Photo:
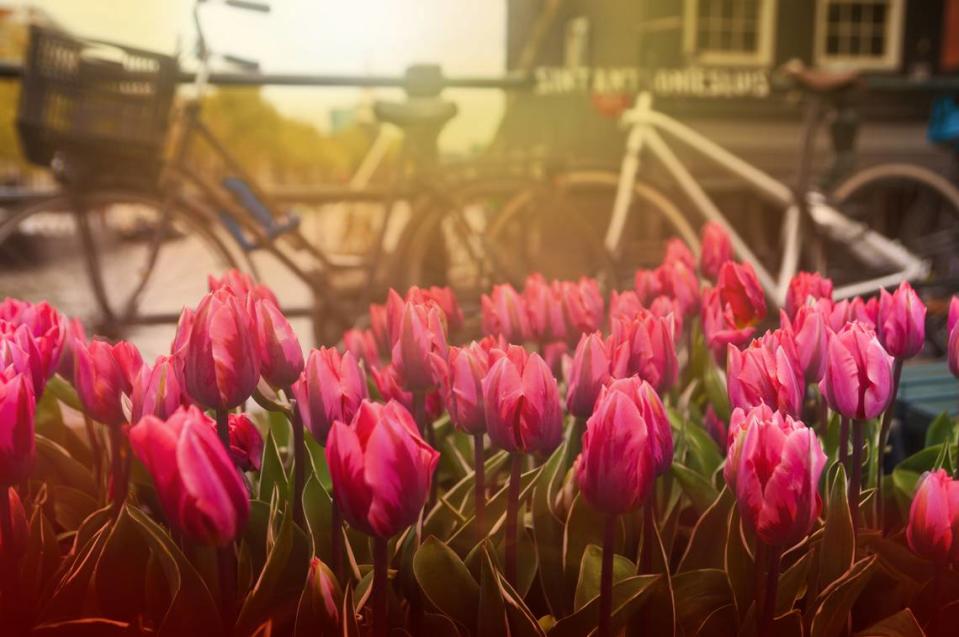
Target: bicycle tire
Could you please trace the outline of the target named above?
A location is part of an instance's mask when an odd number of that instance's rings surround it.
[[[87,192],[83,198],[87,221],[100,224],[94,236],[99,257],[106,257],[108,262],[99,264],[109,298],[93,293],[93,300],[64,285],[63,277],[80,268],[90,285],[93,279],[84,268],[86,255],[77,232],[80,219],[75,217],[75,199],[65,193],[22,207],[0,222],[0,254],[9,260],[17,249],[35,253],[26,255],[35,285],[24,290],[25,272],[9,267],[3,269],[8,278],[3,286],[15,294],[48,298],[66,313],[79,316],[99,333],[114,337],[128,336],[136,325],[139,330],[151,326],[174,325],[183,305],[195,303],[206,288],[206,276],[237,267],[237,260],[225,241],[218,236],[204,212],[180,200],[167,210],[168,222],[174,231],[160,240],[153,268],[146,267],[152,244],[143,241],[160,238],[148,225],[151,212],[158,221],[165,208],[164,203],[152,193],[118,189]],[[133,293],[143,283],[154,288],[155,296],[133,300]],[[181,259],[164,251],[173,241],[187,241],[178,245]],[[51,236],[53,217],[61,217],[61,236]],[[147,277],[165,268],[162,282],[154,286]],[[17,245],[13,244],[15,231],[25,238]],[[107,216],[114,212],[114,226],[108,226]],[[165,282],[174,280],[176,284],[160,288]],[[32,220],[41,232],[31,231]],[[190,288],[192,294],[176,294]],[[140,307],[126,307],[135,301]],[[179,269],[169,272],[175,263]]]

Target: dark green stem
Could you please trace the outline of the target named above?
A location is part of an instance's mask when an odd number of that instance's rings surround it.
[[[305,484],[306,451],[304,425],[295,399],[291,399],[291,411],[290,416],[293,435],[293,450],[294,454],[293,477],[293,509],[292,513],[294,522],[304,528],[304,517],[302,496]],[[287,396],[292,396],[292,390],[287,390]]]
[[[853,446],[851,459],[852,465],[852,470],[848,494],[850,511],[855,530],[859,528],[860,493],[862,482],[862,458],[864,439],[864,422],[856,419],[853,423]]]
[[[235,622],[235,605],[237,590],[237,561],[232,542],[217,549],[217,560],[221,599],[221,613],[226,634],[232,634],[232,629]]]
[[[875,506],[875,517],[877,526],[880,531],[884,531],[884,501],[882,487],[884,468],[884,460],[889,430],[897,399],[903,364],[903,359],[895,358],[892,391],[892,398],[890,403],[883,415],[880,432],[877,444],[877,464]]]
[[[118,515],[126,498],[127,492],[127,481],[123,454],[124,436],[118,425],[109,427],[111,446],[111,468],[110,489],[114,515]]]
[[[522,454],[514,452],[511,456],[511,467],[505,526],[505,567],[504,571],[506,579],[511,585],[516,586],[517,582],[517,544],[518,528],[517,521],[518,515],[522,462],[523,458]]]
[[[217,434],[224,448],[229,456],[230,447],[228,411],[224,409],[217,409],[216,412]]]
[[[375,536],[374,541],[374,575],[372,585],[373,623],[373,637],[386,637],[389,629],[388,622],[387,603],[388,567],[388,547],[386,538]]]
[[[610,637],[610,624],[612,605],[612,579],[615,535],[617,515],[611,514],[606,517],[604,529],[600,588],[598,629],[596,633],[597,637]]]
[[[763,597],[763,606],[759,615],[757,637],[772,637],[772,626],[775,612],[780,565],[781,551],[780,547],[769,547],[768,556],[768,569],[766,575],[766,584]]]
[[[342,515],[338,506],[335,498],[331,497],[331,545],[330,558],[333,572],[339,583],[344,584],[342,569],[343,538],[342,527]]]
[[[484,433],[479,433],[473,435],[474,443],[474,469],[475,473],[474,480],[475,522],[478,543],[484,539],[486,534],[485,517],[486,498],[485,495],[485,468],[484,445]]]
[[[845,416],[841,414],[840,421],[840,429],[838,457],[840,464],[842,464],[847,474],[849,474],[848,452],[849,434],[849,419]]]

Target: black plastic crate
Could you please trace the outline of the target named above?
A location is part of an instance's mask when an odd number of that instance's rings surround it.
[[[178,73],[177,61],[172,57],[100,41],[80,39],[55,29],[32,25],[25,60],[17,119],[17,126],[23,151],[28,160],[38,165],[49,166],[54,157],[59,155],[70,165],[129,168],[133,164],[156,164],[162,155]]]

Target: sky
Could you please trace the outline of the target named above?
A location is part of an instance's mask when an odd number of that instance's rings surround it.
[[[440,63],[447,75],[500,75],[505,67],[505,0],[270,0],[269,16],[211,4],[202,8],[204,29],[215,51],[257,60],[264,72],[295,72],[325,74],[401,74],[410,63]],[[64,27],[80,34],[161,51],[190,50],[193,42],[189,0],[0,0],[0,5],[30,4],[44,9]],[[462,90],[445,93],[460,105],[460,115],[449,124],[441,140],[444,149],[459,153],[484,142],[492,135],[502,111],[503,97],[498,91]],[[327,128],[329,107],[348,107],[369,96],[356,89],[296,88],[268,87],[266,94],[282,112]],[[375,95],[387,98],[401,98],[397,92],[379,91]]]

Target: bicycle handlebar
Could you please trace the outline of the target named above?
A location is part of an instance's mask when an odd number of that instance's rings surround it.
[[[225,0],[226,5],[234,8],[264,13],[270,13],[271,9],[271,6],[265,3],[257,2],[250,0]]]

